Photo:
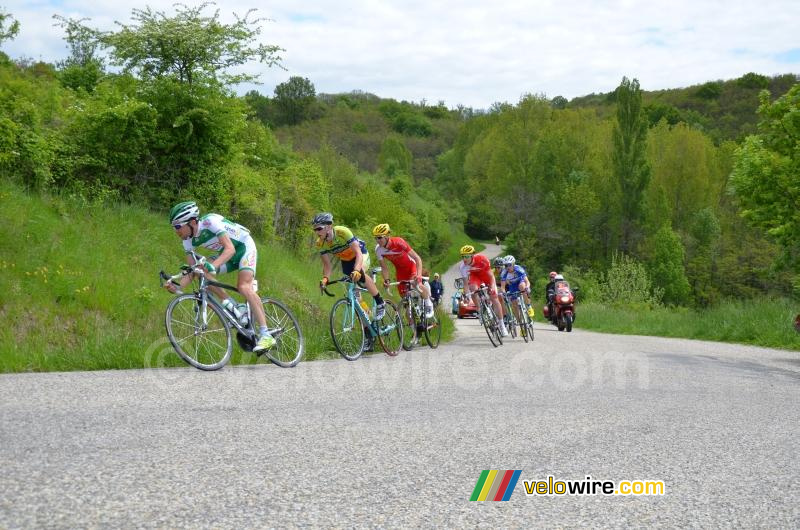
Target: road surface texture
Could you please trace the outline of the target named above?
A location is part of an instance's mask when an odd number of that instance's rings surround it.
[[[191,368],[71,373],[0,375],[0,528],[161,527],[243,528],[256,527],[451,527],[698,526],[797,528],[800,524],[800,354],[793,352],[697,341],[590,333],[578,329],[568,334],[538,323],[532,345],[517,339],[493,349],[477,320],[463,320],[455,341],[433,351],[425,346],[392,359],[380,353],[352,362],[342,360],[307,362],[289,370],[261,364],[206,373]],[[548,479],[561,480],[661,480],[666,488],[662,496],[526,496],[524,482]],[[509,502],[468,501],[483,469],[522,470]],[[151,365],[170,353],[167,344],[154,345]],[[452,292],[452,275],[446,276],[446,301]]]

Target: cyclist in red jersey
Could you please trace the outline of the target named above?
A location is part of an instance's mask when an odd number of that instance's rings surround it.
[[[507,336],[508,332],[502,319],[503,309],[498,297],[495,278],[490,261],[486,256],[479,254],[475,254],[475,250],[473,246],[469,245],[465,245],[460,250],[462,261],[460,265],[460,270],[461,274],[464,279],[464,286],[465,294],[472,294],[473,300],[477,308],[479,304],[476,292],[483,283],[489,288],[489,292],[495,312],[500,317],[501,335]]]
[[[384,223],[375,226],[372,232],[376,239],[377,244],[375,249],[381,268],[384,286],[388,288],[389,280],[388,271],[385,260],[389,261],[395,266],[396,281],[407,281],[416,280],[420,292],[424,301],[426,318],[433,317],[434,309],[431,299],[430,289],[428,283],[423,281],[422,274],[422,261],[420,257],[404,239],[396,236],[390,237],[390,228],[388,224]],[[408,287],[401,283],[398,287],[399,294],[403,296]]]

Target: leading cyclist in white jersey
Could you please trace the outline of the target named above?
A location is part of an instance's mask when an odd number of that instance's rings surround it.
[[[176,204],[170,211],[170,221],[177,235],[182,240],[189,266],[194,265],[195,261],[191,254],[198,246],[220,253],[209,258],[205,265],[207,275],[212,279],[217,272],[223,273],[238,270],[237,289],[247,299],[259,328],[259,339],[253,349],[254,352],[265,350],[273,346],[277,342],[269,333],[261,300],[253,289],[253,284],[257,259],[257,247],[247,228],[226,219],[221,215],[210,213],[201,217],[197,204],[191,200]],[[215,287],[210,288],[224,303],[229,297],[226,291]],[[180,288],[185,287],[192,279],[192,275],[187,275],[180,279]],[[174,293],[176,288],[170,281],[163,286]]]

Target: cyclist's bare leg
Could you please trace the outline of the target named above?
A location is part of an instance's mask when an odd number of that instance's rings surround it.
[[[209,286],[208,289],[222,302],[231,297],[226,290],[215,286]],[[212,280],[216,281],[216,275],[207,271],[206,270],[205,275],[208,280]]]
[[[237,287],[239,291],[245,298],[249,304],[256,322],[261,327],[267,327],[263,306],[257,293],[253,291],[253,284],[254,274],[252,270],[248,269],[241,269],[238,274]]]
[[[364,275],[363,277],[366,287],[368,291],[373,297],[378,295],[379,292],[377,287],[370,275]]]
[[[496,313],[500,318],[501,322],[504,315],[503,304],[500,302],[498,294],[495,292],[490,291],[490,294],[493,306]]]
[[[523,322],[522,315],[521,315],[519,302],[517,300],[513,300],[512,303],[512,310],[518,323],[522,323]]]
[[[429,285],[424,282],[417,285],[423,299],[426,300],[430,300],[431,298],[431,293]]]
[[[530,283],[526,280],[522,280],[519,287],[526,304],[529,306],[531,304],[529,295],[530,289]]]

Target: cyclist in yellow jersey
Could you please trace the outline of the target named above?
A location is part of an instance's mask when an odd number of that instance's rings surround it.
[[[331,213],[324,212],[316,215],[311,222],[317,237],[316,247],[320,250],[320,255],[323,266],[323,277],[320,283],[323,288],[328,282],[332,271],[331,254],[340,258],[343,273],[350,276],[353,281],[365,286],[376,302],[376,310],[375,319],[380,320],[385,315],[385,304],[373,280],[365,271],[369,269],[370,263],[369,255],[364,242],[355,237],[349,228],[342,226],[333,226],[333,217]]]

